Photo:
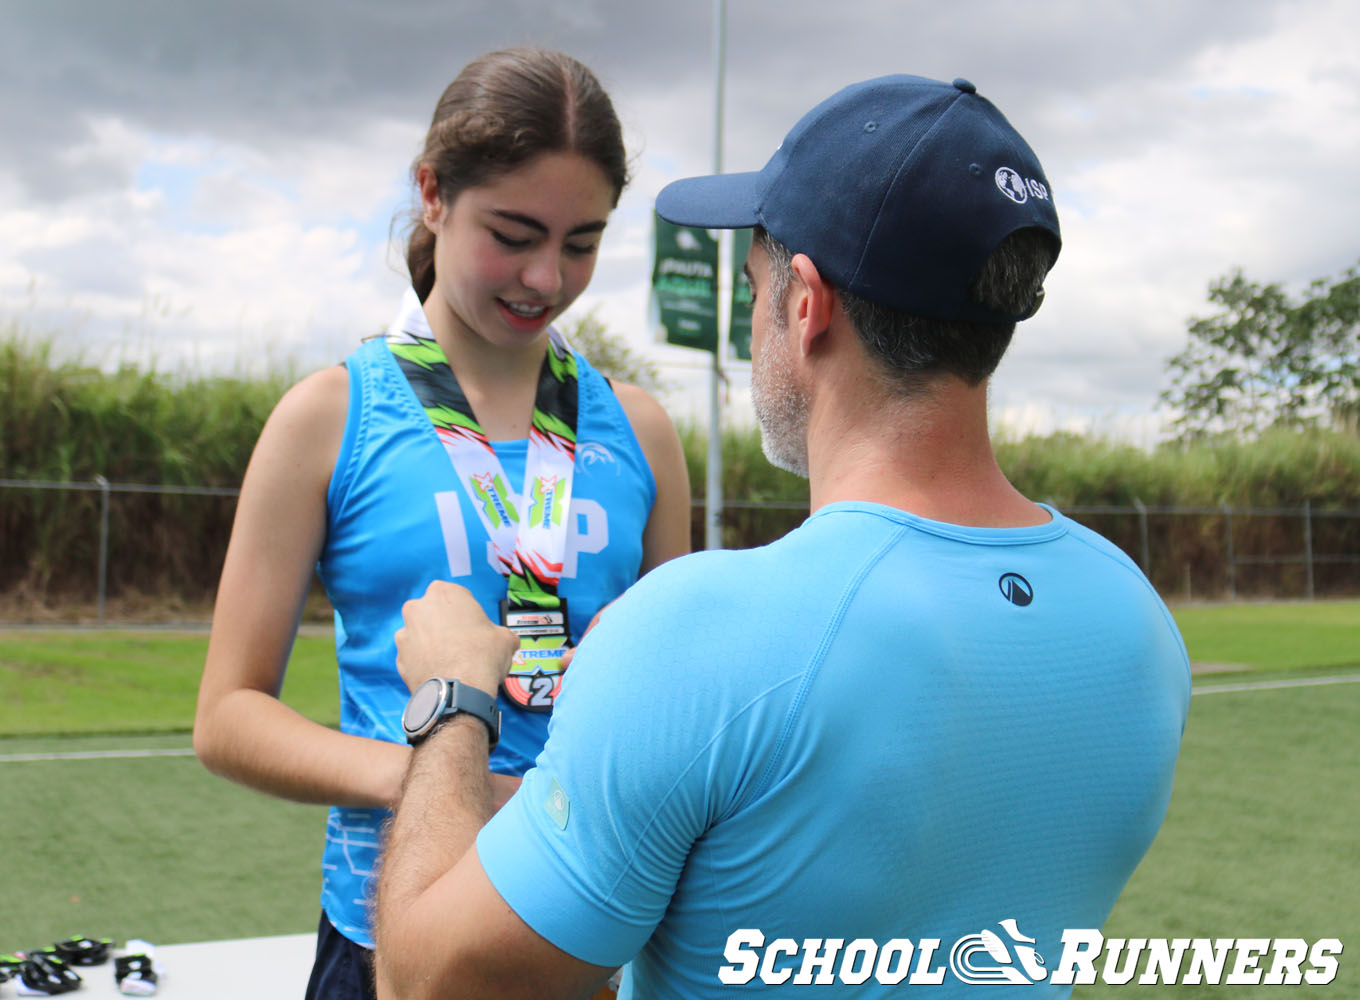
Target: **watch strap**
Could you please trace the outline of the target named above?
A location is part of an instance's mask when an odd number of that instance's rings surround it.
[[[481,720],[486,727],[489,740],[489,750],[493,750],[499,742],[500,722],[500,711],[496,696],[454,679],[444,679],[444,698],[431,723],[423,732],[415,733],[407,732],[408,743],[414,746],[425,740],[442,726],[446,721],[459,714],[466,714]]]

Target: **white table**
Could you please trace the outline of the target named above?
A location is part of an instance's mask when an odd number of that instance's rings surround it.
[[[163,968],[155,997],[170,1000],[243,1000],[302,1000],[312,965],[317,937],[311,934],[159,946],[154,957]],[[116,988],[112,959],[104,965],[75,968],[84,981],[80,989],[64,995],[76,1000],[126,999]],[[0,985],[0,1000],[10,1000],[17,995],[14,981]]]

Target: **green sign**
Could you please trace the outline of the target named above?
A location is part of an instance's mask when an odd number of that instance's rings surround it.
[[[747,228],[734,231],[732,249],[732,288],[728,342],[733,356],[744,361],[751,361],[751,338],[753,293],[745,272],[744,266],[752,239],[752,230]]]
[[[652,298],[665,343],[716,352],[718,339],[717,298],[718,243],[705,229],[676,226],[654,214],[654,264],[652,276]]]

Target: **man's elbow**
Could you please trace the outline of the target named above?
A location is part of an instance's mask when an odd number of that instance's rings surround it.
[[[440,991],[430,968],[424,967],[417,949],[412,944],[417,936],[414,929],[403,925],[402,914],[406,907],[392,907],[390,898],[384,901],[381,885],[379,895],[380,902],[376,915],[374,931],[375,943],[373,972],[378,1000],[424,1000],[441,996]]]
[[[401,955],[401,949],[386,945],[380,939],[375,951],[374,972],[377,1000],[437,1000],[450,994],[430,968],[422,968],[417,956]]]
[[[381,956],[381,950],[375,953],[374,973],[375,983],[375,993],[378,1000],[404,1000],[412,995],[404,990],[394,982],[386,964]]]
[[[391,960],[389,947],[379,942],[374,954],[374,972],[375,990],[378,1000],[414,1000],[417,996],[412,983],[405,977],[398,975]]]

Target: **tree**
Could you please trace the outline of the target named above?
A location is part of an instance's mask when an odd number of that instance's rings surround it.
[[[1360,268],[1359,264],[1333,279],[1317,279],[1295,300],[1278,284],[1257,284],[1237,269],[1211,282],[1208,299],[1221,310],[1209,317],[1191,318],[1188,329],[1190,341],[1184,350],[1166,361],[1172,384],[1160,397],[1180,412],[1173,423],[1182,440],[1226,432],[1255,435],[1271,427],[1302,427],[1326,424],[1351,425],[1360,413]]]
[[[629,347],[619,336],[610,333],[597,315],[598,307],[594,307],[575,321],[561,324],[561,331],[576,350],[583,354],[600,373],[612,379],[636,385],[654,395],[664,393],[670,386],[661,376],[657,365]]]

